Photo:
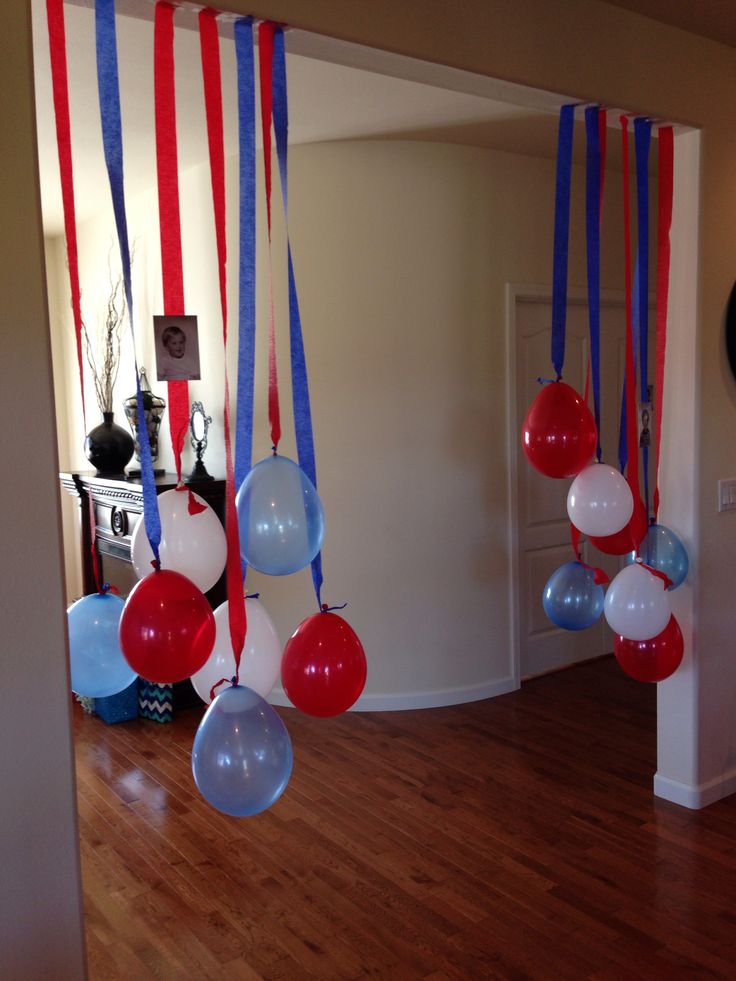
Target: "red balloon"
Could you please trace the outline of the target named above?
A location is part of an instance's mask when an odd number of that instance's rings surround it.
[[[282,662],[282,684],[291,702],[302,711],[313,716],[326,717],[338,715],[352,706],[363,691],[367,673],[366,659],[360,640],[347,622],[332,612],[321,612],[304,619],[286,644]]]
[[[597,432],[593,416],[585,402],[571,386],[559,381],[544,385],[527,412],[522,431],[522,445],[527,458],[536,469],[546,476],[560,478],[575,476],[590,462],[596,449]]]
[[[589,536],[589,541],[602,552],[612,555],[623,555],[636,549],[645,538],[648,528],[648,521],[646,508],[639,495],[634,495],[634,510],[631,518],[625,527],[615,534],[603,537]]]
[[[664,630],[654,638],[642,641],[629,640],[617,634],[614,641],[614,651],[618,662],[623,671],[635,680],[645,682],[659,682],[671,676],[677,669],[682,661],[684,646],[682,634],[677,620],[672,616]]]
[[[168,684],[184,680],[202,668],[213,649],[216,630],[213,612],[203,593],[185,576],[172,570],[160,570],[151,573],[137,583],[128,597],[120,620],[119,635],[121,649],[130,666],[145,679],[160,684]]]

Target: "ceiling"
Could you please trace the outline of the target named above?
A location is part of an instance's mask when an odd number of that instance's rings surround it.
[[[293,54],[287,56],[290,110],[290,143],[303,143],[362,138],[415,138],[467,143],[551,156],[554,152],[556,121],[554,115],[496,99]],[[77,221],[82,221],[110,204],[102,147],[96,84],[93,11],[84,6],[65,6]],[[126,190],[129,196],[155,183],[153,83],[153,28],[148,20],[119,15],[117,22],[125,162]],[[33,0],[37,119],[44,229],[47,236],[61,233],[63,226],[44,1]],[[203,163],[208,160],[198,37],[196,31],[179,26],[175,38],[178,146],[181,171]],[[221,44],[226,152],[233,155],[237,149],[236,77],[233,42],[226,37]]]
[[[287,66],[290,107],[290,144],[352,139],[406,139],[456,143],[553,158],[557,133],[556,111],[563,97],[519,88],[491,80],[296,32],[287,34]],[[80,222],[110,205],[102,150],[95,69],[93,0],[70,0],[65,6],[77,217]],[[155,179],[154,116],[152,94],[153,37],[151,0],[119,0],[117,21],[127,193],[131,195],[150,187]],[[185,5],[176,13],[177,121],[180,170],[200,165],[208,160],[196,17]],[[45,234],[61,234],[63,223],[52,101],[44,0],[32,0],[40,173]],[[612,0],[613,4],[736,47],[736,19],[733,0]],[[231,23],[222,16],[224,38],[221,45],[226,151],[232,155],[237,150],[235,65]],[[576,162],[584,160],[584,137],[575,139]],[[616,143],[610,140],[609,165],[616,169]]]
[[[736,6],[733,0],[606,0],[611,5],[626,9],[641,15],[736,48]]]

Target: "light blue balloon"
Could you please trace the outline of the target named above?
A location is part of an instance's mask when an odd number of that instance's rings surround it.
[[[136,680],[137,674],[129,665],[122,652],[118,638],[119,623],[124,606],[124,599],[108,591],[105,595],[97,593],[85,596],[70,606],[68,610],[71,680],[72,690],[77,694],[97,698],[107,697],[121,692]]]
[[[239,527],[241,555],[244,561],[258,571],[271,575],[288,575],[307,566],[321,549],[324,533],[324,512],[316,489],[305,473],[289,458],[275,455],[259,462],[251,470],[241,486],[236,499]]]
[[[604,591],[601,585],[595,583],[594,572],[578,561],[571,561],[564,564],[554,572],[546,584],[543,595],[543,605],[545,613],[554,624],[563,629],[576,631],[585,629],[593,625],[600,617],[604,607]]]
[[[237,684],[220,691],[208,708],[198,728],[193,745],[192,766],[195,783],[203,796],[215,809],[232,816],[243,817],[258,814],[274,804],[286,788],[291,774],[293,758],[291,741],[287,729],[276,711],[252,689]]]
[[[668,589],[675,589],[685,580],[689,567],[689,561],[686,549],[677,536],[668,528],[659,524],[649,526],[646,537],[640,546],[640,557],[644,563],[664,573],[673,583]],[[626,565],[632,564],[635,560],[636,554],[632,552],[626,556]]]

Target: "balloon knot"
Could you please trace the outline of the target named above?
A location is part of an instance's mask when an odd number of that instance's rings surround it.
[[[109,582],[105,582],[100,586],[99,593],[102,595],[104,595],[111,590],[111,585]]]
[[[348,605],[347,602],[343,604],[336,606],[329,606],[326,604],[322,604],[321,611],[325,613],[330,612],[336,610],[342,610]]]
[[[544,378],[540,376],[535,380],[541,385],[549,384],[554,383],[555,379]],[[561,381],[561,376],[558,376],[557,381]]]
[[[273,456],[276,456],[277,454],[277,449],[276,445],[272,445],[272,452]]]
[[[237,685],[238,683],[238,676],[236,675],[231,678],[231,684],[233,685]]]
[[[260,595],[261,594],[257,592],[250,594],[246,594],[245,598],[248,599],[259,599]]]

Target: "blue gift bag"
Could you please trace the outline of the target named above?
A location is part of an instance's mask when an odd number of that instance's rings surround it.
[[[115,695],[94,699],[94,712],[109,724],[113,724],[137,718],[138,714],[138,678],[131,685]]]

